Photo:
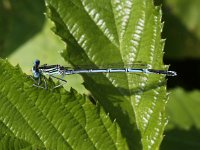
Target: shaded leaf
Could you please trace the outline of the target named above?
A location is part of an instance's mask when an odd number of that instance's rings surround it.
[[[43,25],[45,19],[43,13],[45,9],[44,2],[45,1],[38,0],[34,1],[34,2],[30,0],[22,0],[18,1],[12,0],[2,0],[0,3],[0,56],[3,57],[7,57],[14,51],[24,43],[30,39],[32,37],[38,32],[40,31]]]
[[[173,90],[172,89],[169,101],[167,105],[167,113],[169,117],[169,125],[168,123],[167,129],[165,133],[166,135],[161,146],[161,149],[170,149],[174,150],[181,149],[186,150],[190,149],[194,149],[195,150],[200,149],[199,138],[200,140],[200,112],[199,108],[200,102],[199,96],[200,98],[200,93],[198,90],[190,92],[185,91],[181,88],[177,88]]]
[[[185,0],[165,0],[164,3],[165,3],[164,8],[164,17],[163,17],[166,23],[164,27],[164,31],[163,34],[166,39],[167,37],[166,44],[166,58],[171,59],[175,59],[194,58],[198,58],[200,57],[200,53],[199,49],[200,45],[200,19],[199,9],[200,1],[198,0],[193,0],[189,1]]]
[[[199,40],[200,38],[200,18],[199,9],[200,1],[198,0],[193,0],[189,1],[185,0],[165,0],[168,5],[171,9],[171,10],[180,20],[188,29],[191,33],[193,33]]]

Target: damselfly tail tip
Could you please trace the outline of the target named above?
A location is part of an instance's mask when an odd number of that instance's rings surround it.
[[[177,73],[174,71],[167,71],[167,76],[177,76]]]

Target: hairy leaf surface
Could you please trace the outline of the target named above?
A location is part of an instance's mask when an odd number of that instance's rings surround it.
[[[128,149],[124,139],[121,135],[120,129],[116,123],[111,121],[107,114],[106,115],[102,108],[97,105],[93,105],[86,96],[79,95],[76,91],[67,92],[63,89],[51,91],[39,89],[31,86],[33,82],[30,77],[24,75],[18,67],[13,67],[6,61],[0,59],[0,107],[1,105],[0,114],[0,149],[53,149],[51,150],[60,149],[66,150],[67,149]]]

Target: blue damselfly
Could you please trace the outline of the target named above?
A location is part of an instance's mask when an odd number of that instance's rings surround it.
[[[177,75],[175,71],[161,70],[145,68],[134,68],[128,67],[116,68],[118,67],[110,68],[102,68],[92,69],[94,68],[88,69],[70,69],[67,67],[62,66],[57,64],[58,65],[49,65],[45,64],[40,66],[40,62],[39,60],[35,60],[34,65],[32,68],[33,78],[32,78],[35,82],[36,83],[32,85],[35,86],[39,88],[42,88],[47,89],[47,83],[44,77],[44,87],[40,85],[41,83],[41,79],[42,75],[48,75],[53,78],[58,79],[58,80],[64,82],[52,88],[57,88],[68,82],[62,78],[66,75],[78,74],[82,74],[87,73],[87,74],[92,73],[123,73],[121,72],[130,73],[135,73],[154,74],[162,74],[168,76],[175,76]],[[58,75],[62,77],[60,78],[55,76]],[[141,65],[143,65],[142,63]],[[36,80],[37,78],[37,82]]]

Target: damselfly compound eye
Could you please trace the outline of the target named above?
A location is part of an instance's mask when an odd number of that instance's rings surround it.
[[[40,60],[36,59],[34,63],[35,66],[39,66],[40,64]]]

